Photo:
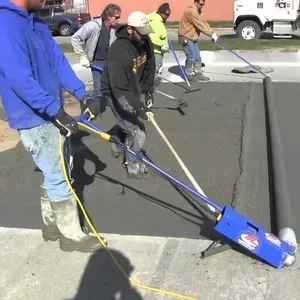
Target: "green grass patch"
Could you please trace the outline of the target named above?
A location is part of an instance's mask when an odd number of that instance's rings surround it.
[[[300,39],[257,39],[249,41],[241,39],[235,38],[222,39],[222,41],[229,47],[235,50],[268,50],[268,49],[272,50],[293,51],[300,49]],[[221,46],[209,40],[200,40],[200,49],[203,51],[212,51],[225,50]],[[71,44],[60,44],[62,50],[66,53],[73,53],[73,49]],[[176,39],[175,41],[171,41],[175,50],[180,51],[183,49]]]
[[[233,21],[208,21],[209,25],[213,28],[233,28]],[[179,24],[178,20],[173,22],[168,22],[166,23],[166,27],[169,29],[178,28]]]

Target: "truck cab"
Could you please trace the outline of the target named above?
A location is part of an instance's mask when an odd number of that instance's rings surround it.
[[[45,6],[35,14],[43,21],[47,24],[51,32],[56,33],[58,32],[61,36],[70,36],[82,27],[82,25],[91,20],[91,15],[88,13],[73,13],[65,12],[63,8],[58,6]]]
[[[264,31],[270,28],[274,38],[291,38],[292,32],[295,30],[299,29],[299,0],[234,0],[234,30],[236,33],[237,37],[245,39],[245,40],[260,39]]]

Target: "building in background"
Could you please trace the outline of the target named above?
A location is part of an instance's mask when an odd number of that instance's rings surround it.
[[[109,3],[115,3],[121,6],[122,10],[122,15],[121,22],[125,22],[129,13],[135,10],[140,10],[147,14],[151,13],[159,7],[164,1],[160,0],[143,1],[137,0],[105,0],[101,1],[97,0],[47,0],[45,5],[53,5],[62,6],[67,12],[84,13],[90,13],[92,17],[99,16],[102,12],[104,7]],[[233,21],[233,6],[234,0],[206,0],[206,4],[203,13],[205,19],[211,21]],[[171,6],[172,13],[168,21],[170,22],[179,21],[186,6],[193,3],[193,0],[174,0],[169,2]]]
[[[67,12],[83,13],[88,12],[89,8],[88,7],[88,0],[47,0],[45,4],[47,6],[60,6]]]
[[[125,22],[127,17],[129,13],[135,10],[140,10],[147,14],[152,12],[158,8],[164,1],[162,0],[141,1],[139,0],[105,0],[101,1],[97,0],[86,0],[88,3],[89,12],[92,16],[92,17],[100,15],[105,5],[112,2],[117,4],[121,6],[122,10],[122,17],[121,22]],[[234,0],[206,0],[206,4],[204,9],[203,14],[206,20],[213,21],[233,21],[233,6]],[[171,7],[172,13],[168,21],[170,22],[175,21],[179,21],[181,17],[183,9],[194,1],[192,0],[174,0],[169,2]]]

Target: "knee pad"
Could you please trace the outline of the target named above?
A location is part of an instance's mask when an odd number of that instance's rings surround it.
[[[129,148],[130,146],[132,150],[136,152],[140,152],[142,149],[145,143],[146,139],[146,133],[143,131],[138,127],[135,128],[137,129],[132,130],[128,135],[127,133],[126,144]]]

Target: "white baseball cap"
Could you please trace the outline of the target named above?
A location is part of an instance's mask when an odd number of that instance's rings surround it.
[[[150,25],[147,15],[145,13],[138,11],[134,11],[128,16],[127,21],[127,25],[134,27],[141,35],[147,35],[154,32],[151,26]]]

